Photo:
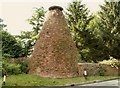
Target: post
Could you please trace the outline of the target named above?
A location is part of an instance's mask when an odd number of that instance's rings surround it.
[[[3,85],[5,85],[6,79],[6,71],[4,74],[3,81]]]
[[[83,74],[85,78],[86,81],[87,79],[87,71],[85,67],[84,69],[84,73]]]

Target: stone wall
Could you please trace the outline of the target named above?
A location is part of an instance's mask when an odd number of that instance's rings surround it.
[[[87,70],[88,76],[99,75],[112,76],[117,76],[118,74],[118,69],[114,68],[116,67],[112,67],[109,65],[105,65],[94,63],[78,63],[78,70],[79,76],[83,76],[83,72],[85,67]]]

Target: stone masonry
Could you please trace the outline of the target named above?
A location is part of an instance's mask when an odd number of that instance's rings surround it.
[[[50,7],[48,12],[47,15],[46,20],[45,18],[44,24],[37,40],[35,45],[34,50],[30,59],[29,63],[30,69],[29,73],[31,74],[38,75],[42,77],[62,78],[73,77],[78,76],[77,68],[78,52],[74,42],[72,39],[70,32],[70,31],[67,24],[64,16],[62,12],[63,8],[62,8],[58,6],[54,6]]]

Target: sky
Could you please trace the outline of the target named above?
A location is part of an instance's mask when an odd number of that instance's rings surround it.
[[[44,10],[48,10],[49,7],[54,5],[58,5],[62,7],[63,7],[64,11],[69,4],[70,3],[74,0],[0,0],[0,19],[1,17],[4,21],[4,23],[8,26],[6,27],[8,31],[9,32],[13,35],[19,35],[21,31],[31,31],[32,27],[28,22],[27,19],[31,17],[34,12],[35,8],[38,7],[38,8],[42,6],[46,9]],[[100,9],[99,6],[100,4],[101,6],[104,2],[104,0],[82,0],[82,4],[86,4],[86,6],[90,11],[91,13],[95,13]]]

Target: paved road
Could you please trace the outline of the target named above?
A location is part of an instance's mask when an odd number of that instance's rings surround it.
[[[94,83],[82,85],[79,86],[120,86],[120,78],[119,80],[117,79],[115,80],[106,81],[102,82]]]

